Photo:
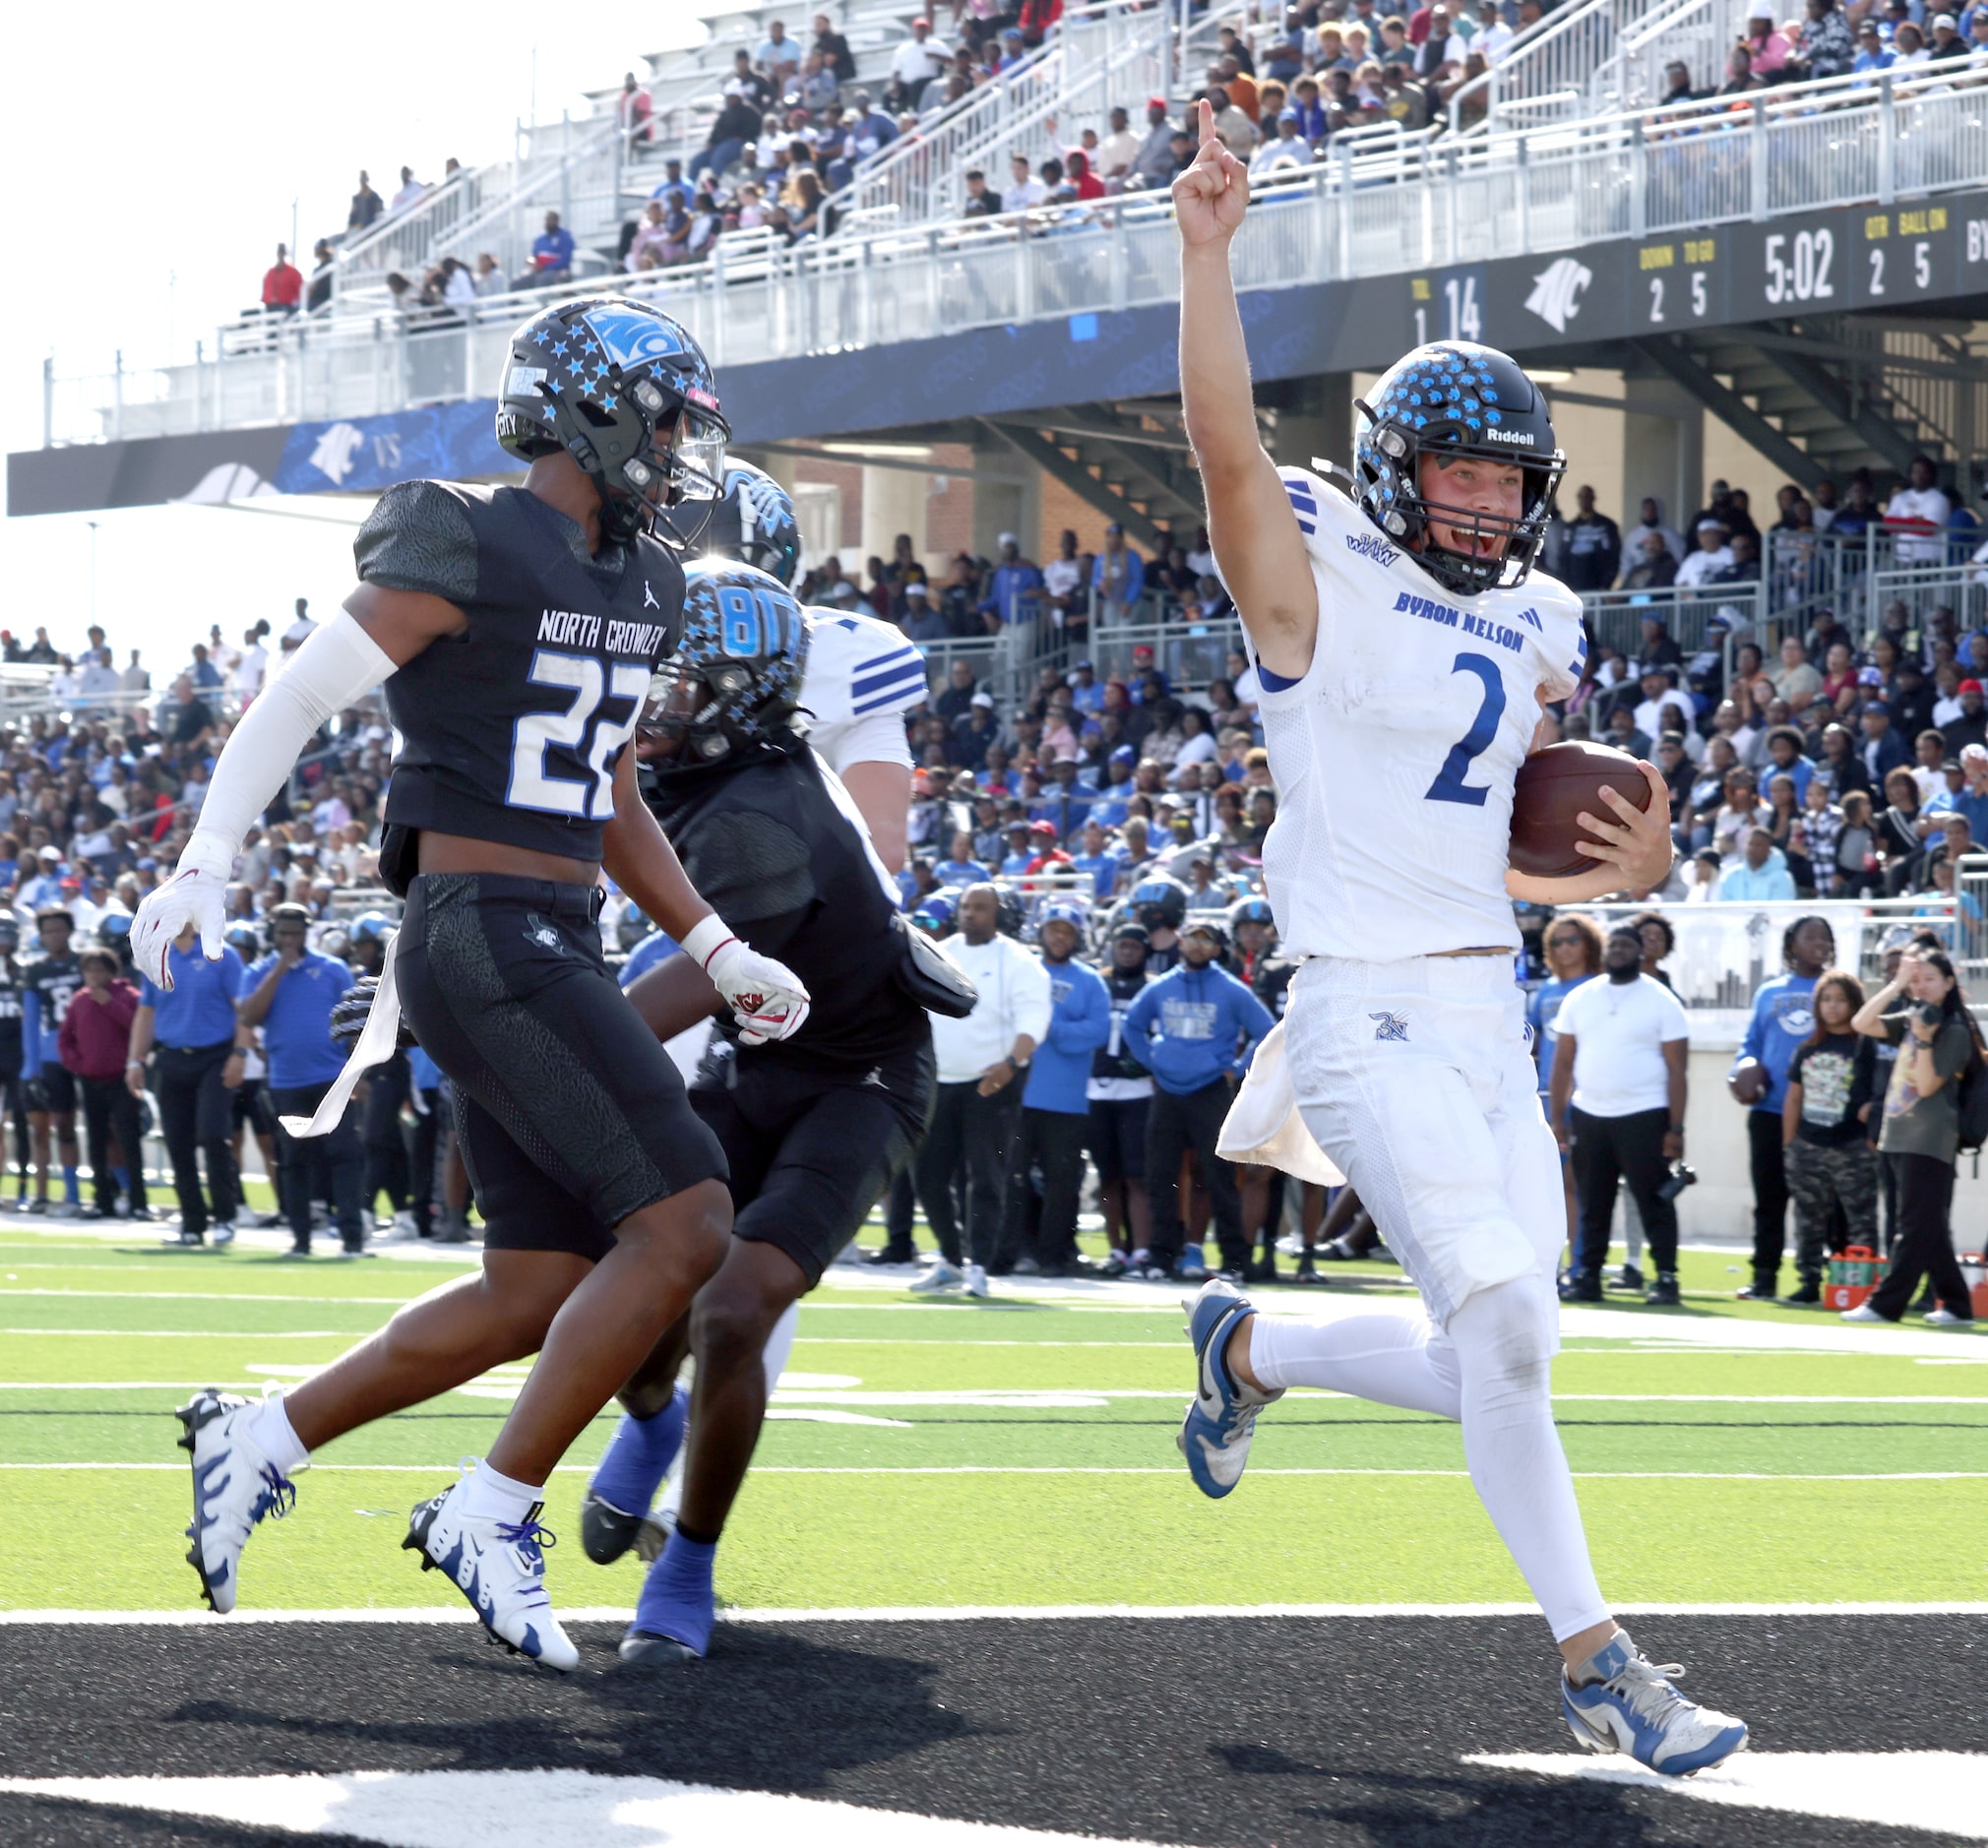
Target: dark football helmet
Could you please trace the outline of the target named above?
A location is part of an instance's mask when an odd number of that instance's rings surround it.
[[[1149,932],[1164,927],[1178,931],[1186,914],[1188,894],[1185,886],[1166,876],[1155,876],[1141,882],[1129,895],[1129,906],[1134,917]]]
[[[787,738],[794,730],[809,638],[798,604],[784,585],[749,565],[707,559],[693,563],[687,572],[683,634],[673,654],[653,678],[640,727],[648,737],[678,741],[675,753],[652,756],[651,767],[660,773],[717,761],[729,753]]]
[[[1356,498],[1375,523],[1444,587],[1463,596],[1523,583],[1540,549],[1566,460],[1558,446],[1544,396],[1516,362],[1498,350],[1459,340],[1420,345],[1395,364],[1377,383],[1371,402],[1355,403],[1366,419],[1355,444]],[[1424,454],[1517,463],[1524,476],[1522,510],[1517,520],[1447,507],[1422,497],[1419,462]],[[1470,555],[1436,546],[1428,531],[1432,513],[1460,531],[1502,542],[1485,555]]]
[[[694,550],[700,546],[710,554],[756,567],[791,588],[799,573],[802,545],[794,504],[785,489],[772,475],[753,465],[733,459],[726,463],[721,493],[705,521],[703,510],[667,511],[658,516],[658,531]]]
[[[652,306],[620,298],[594,297],[562,303],[535,316],[514,334],[499,396],[495,434],[503,449],[527,462],[563,450],[573,457],[600,493],[602,535],[619,544],[653,526],[659,509],[695,502],[711,507],[722,490],[729,427],[722,415],[712,370],[702,349],[683,327]]]
[[[1228,908],[1227,921],[1231,933],[1244,923],[1256,923],[1274,929],[1274,917],[1268,899],[1254,895],[1239,899]]]

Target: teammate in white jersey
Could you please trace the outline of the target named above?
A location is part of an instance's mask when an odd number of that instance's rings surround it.
[[[1211,1281],[1191,1305],[1200,1383],[1180,1437],[1196,1485],[1219,1498],[1240,1479],[1257,1412],[1292,1386],[1324,1387],[1459,1419],[1472,1484],[1550,1623],[1564,1658],[1562,1711],[1579,1741],[1677,1775],[1717,1763],[1746,1743],[1742,1723],[1688,1701],[1615,1624],[1595,1579],[1550,1401],[1549,1365],[1559,1343],[1555,1268],[1567,1225],[1556,1149],[1540,1112],[1511,955],[1520,946],[1512,899],[1564,904],[1660,883],[1672,861],[1661,782],[1648,765],[1648,814],[1609,790],[1610,816],[1583,817],[1596,872],[1550,882],[1512,873],[1507,856],[1515,776],[1536,738],[1542,705],[1572,692],[1582,665],[1581,607],[1572,592],[1532,572],[1563,464],[1543,397],[1507,355],[1459,341],[1416,348],[1380,379],[1356,445],[1355,500],[1300,469],[1278,470],[1261,446],[1227,251],[1249,199],[1246,168],[1219,145],[1204,102],[1198,157],[1172,187],[1182,244],[1181,373],[1186,425],[1200,463],[1215,556],[1250,637],[1279,812],[1266,845],[1265,880],[1286,950],[1307,958],[1289,987],[1283,1050],[1303,1126],[1367,1203],[1420,1293],[1421,1307],[1310,1324],[1258,1316],[1231,1285]]]

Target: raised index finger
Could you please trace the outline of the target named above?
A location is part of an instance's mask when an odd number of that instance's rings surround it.
[[[1214,117],[1211,101],[1205,96],[1200,99],[1198,104],[1199,114],[1199,136],[1198,147],[1205,149],[1214,140]]]

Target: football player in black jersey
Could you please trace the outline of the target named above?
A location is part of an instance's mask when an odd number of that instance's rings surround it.
[[[685,635],[668,672],[672,688],[657,736],[642,745],[646,797],[699,889],[792,967],[814,1000],[802,1030],[780,1042],[753,1045],[722,1021],[691,1090],[692,1105],[726,1152],[737,1209],[728,1254],[686,1317],[622,1389],[626,1415],[588,1491],[582,1526],[589,1556],[607,1564],[634,1545],[686,1428],[677,1375],[687,1352],[695,1356],[683,1492],[676,1528],[651,1571],[621,1656],[637,1667],[704,1655],[714,1621],[713,1555],[756,1447],[770,1387],[769,1338],[855,1233],[922,1136],[935,1092],[929,1016],[902,978],[908,949],[893,884],[872,848],[854,801],[808,745],[797,708],[807,644],[799,609],[783,585],[746,565],[713,563],[692,568]],[[691,957],[663,960],[634,983],[629,996],[660,1038],[670,1038],[722,1005]]]
[[[169,985],[164,950],[189,922],[218,955],[225,889],[243,836],[317,728],[382,683],[403,747],[389,785],[381,870],[407,902],[360,1043],[304,1134],[338,1123],[360,1074],[392,1049],[403,1003],[422,1045],[453,1081],[459,1132],[487,1227],[483,1268],[402,1311],[383,1332],[287,1395],[254,1405],[207,1391],[181,1411],[196,1488],[191,1559],[216,1609],[233,1607],[238,1556],[255,1524],[295,1497],[287,1476],[327,1440],[529,1353],[541,1354],[491,1451],[470,1476],[416,1509],[405,1546],[448,1572],[495,1636],[540,1662],[571,1669],[578,1653],[552,1615],[543,1583],[542,1485],[571,1443],[646,1357],[726,1255],[731,1214],[722,1145],[690,1109],[676,1071],[605,969],[596,924],[602,868],[699,965],[750,1043],[789,1036],[807,1018],[807,992],[785,967],[747,949],[695,890],[638,792],[630,741],[682,623],[683,573],[674,552],[650,530],[659,509],[715,495],[727,432],[706,357],[682,328],[645,303],[590,298],[548,307],[515,335],[499,398],[498,441],[529,465],[521,488],[404,482],[382,498],[354,541],[360,582],[340,615],[314,632],[234,727],[174,878],[145,899],[132,930],[134,955],[153,981]]]
[[[25,1053],[24,1026],[26,987],[23,970],[16,960],[20,931],[11,917],[0,917],[0,1100],[4,1100],[4,1123],[0,1123],[0,1136],[11,1126],[15,1160],[19,1172],[18,1189],[13,1203],[17,1209],[26,1210],[29,1197],[30,1138],[23,1073]]]
[[[66,908],[55,904],[38,910],[35,917],[40,953],[29,960],[24,971],[24,1061],[25,1090],[36,1172],[34,1196],[28,1208],[31,1212],[49,1212],[50,1147],[62,1163],[63,1199],[52,1210],[59,1216],[75,1216],[81,1212],[75,1113],[78,1097],[74,1077],[61,1063],[56,1039],[73,997],[83,987],[80,965],[72,948],[75,920]]]

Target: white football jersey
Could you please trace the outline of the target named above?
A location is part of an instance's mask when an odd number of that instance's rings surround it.
[[[900,714],[925,701],[928,692],[924,657],[900,630],[874,617],[821,607],[804,609],[810,640],[799,704],[811,715],[808,737],[813,748],[840,775],[851,762],[874,761],[912,763]]]
[[[1318,591],[1319,623],[1312,665],[1295,683],[1256,665],[1264,686],[1259,705],[1280,807],[1265,845],[1265,880],[1286,952],[1381,962],[1473,947],[1520,947],[1520,936],[1505,886],[1515,780],[1540,718],[1537,691],[1556,701],[1575,690],[1586,654],[1579,597],[1535,570],[1522,585],[1463,597],[1447,591],[1339,491],[1303,469],[1279,469],[1304,538]]]

